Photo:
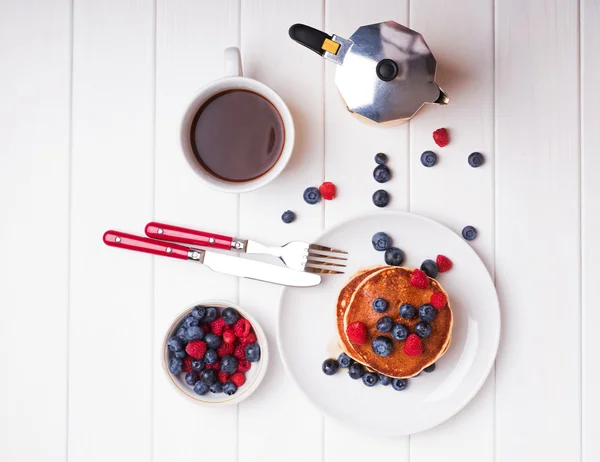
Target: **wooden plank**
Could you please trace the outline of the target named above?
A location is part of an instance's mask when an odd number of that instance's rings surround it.
[[[102,243],[103,232],[110,228],[139,233],[153,211],[153,119],[154,67],[153,28],[154,8],[152,0],[113,0],[102,2],[76,0],[74,6],[73,130],[71,251],[71,317],[70,332],[69,459],[95,461],[114,459],[116,454],[122,459],[151,460],[152,348],[152,316],[153,302],[151,257],[110,249]]]
[[[307,240],[322,229],[322,205],[310,206],[302,201],[302,193],[307,186],[320,184],[323,177],[323,61],[288,38],[288,27],[297,22],[321,26],[323,22],[323,5],[321,0],[310,0],[302,2],[282,2],[275,0],[258,0],[242,3],[241,18],[241,48],[245,75],[263,82],[273,88],[288,105],[295,121],[296,143],[292,159],[281,176],[266,187],[240,196],[240,236],[281,245],[290,240]],[[312,408],[285,372],[277,351],[275,334],[280,288],[254,281],[242,280],[240,284],[240,304],[253,313],[265,330],[272,350],[267,376],[257,393],[239,406],[239,461],[279,461],[284,454],[286,461],[306,461],[320,460],[322,451],[322,419],[318,411]],[[289,208],[297,213],[297,221],[289,226],[281,222],[281,214]]]
[[[496,369],[496,458],[497,462],[541,460],[579,460],[581,455],[581,352],[579,184],[580,165],[579,148],[578,2],[505,0],[496,4],[496,224],[497,250],[496,257],[497,281],[503,314],[503,331]]]
[[[596,178],[600,168],[600,160],[598,156],[600,117],[598,110],[600,103],[600,94],[597,87],[600,80],[600,65],[597,58],[600,47],[600,3],[592,0],[582,0],[580,16],[581,24],[581,113],[582,135],[581,143],[582,155],[581,175],[582,219],[582,388],[582,460],[586,462],[594,461],[600,452],[600,441],[597,436],[600,431],[600,417],[597,411],[600,407],[600,399],[597,392],[600,385],[600,374],[597,367],[597,353],[600,349],[600,340],[597,336],[594,327],[600,323],[600,317],[595,301],[595,284],[600,275],[597,262],[600,261],[600,247],[597,237],[600,233],[600,185]]]
[[[156,75],[155,219],[229,234],[235,234],[238,219],[237,196],[217,192],[204,185],[189,167],[179,146],[179,124],[187,105],[193,96],[203,85],[223,76],[223,52],[226,47],[239,45],[239,2],[235,0],[208,2],[158,0],[157,4]],[[202,446],[199,457],[234,460],[237,452],[237,406],[225,407],[199,407],[177,395],[165,378],[165,374],[160,365],[161,347],[166,329],[180,312],[199,301],[217,298],[237,301],[237,284],[235,278],[225,276],[191,264],[158,258],[155,262],[154,381],[154,462],[189,459],[192,450],[188,444],[174,444],[174,442],[191,441]]]
[[[334,82],[336,67],[334,63],[326,62],[325,111],[325,179],[334,182],[338,188],[338,195],[336,199],[325,204],[326,227],[330,227],[359,213],[371,213],[377,209],[372,202],[372,193],[379,189],[386,189],[392,197],[387,209],[408,210],[409,196],[409,147],[408,124],[384,128],[363,122],[349,114]],[[396,461],[409,460],[409,437],[383,439],[359,434],[333,419],[326,417],[324,426],[325,461],[371,460],[392,458]],[[356,0],[348,1],[334,0],[326,2],[326,12],[325,31],[347,38],[360,26],[390,20],[394,20],[402,24],[408,24],[408,0],[387,0],[378,2],[375,9],[372,3]],[[388,164],[392,172],[392,179],[384,185],[375,182],[372,173],[375,166],[374,157],[378,151],[388,154]],[[340,444],[341,441],[352,441],[352,444]]]
[[[66,458],[67,414],[67,365],[69,286],[69,214],[70,110],[71,10],[69,0],[0,2],[0,73],[2,77],[0,88],[0,125],[2,132],[2,148],[0,152],[0,242],[3,248],[0,263],[0,301],[3,317],[0,327],[0,359],[4,372],[0,387],[0,461],[29,460],[61,461]],[[52,244],[43,246],[43,253],[36,252],[35,245],[42,238]]]
[[[479,236],[472,244],[493,274],[494,240],[494,122],[493,118],[494,68],[493,1],[469,0],[447,3],[430,0],[411,1],[410,26],[423,35],[438,61],[437,83],[450,95],[450,103],[447,107],[427,106],[411,121],[411,211],[432,217],[459,233],[465,225],[473,225],[479,230]],[[494,453],[494,370],[480,392],[468,406],[452,419],[431,430],[411,436],[411,462],[438,460],[473,461],[492,460]],[[440,149],[432,140],[432,131],[445,126],[450,132],[450,145]],[[438,164],[432,168],[425,168],[420,161],[421,152],[431,150],[438,154]],[[468,166],[467,157],[473,151],[480,151],[485,157],[485,165],[476,169]]]

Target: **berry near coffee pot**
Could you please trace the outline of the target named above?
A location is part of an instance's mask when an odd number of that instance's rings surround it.
[[[359,27],[348,40],[336,35],[330,35],[306,25],[296,24],[290,27],[289,34],[292,39],[338,65],[335,76],[335,82],[350,112],[378,124],[395,125],[408,121],[426,103],[445,105],[449,103],[449,98],[434,81],[437,63],[422,36],[418,33],[393,21],[389,21]]]

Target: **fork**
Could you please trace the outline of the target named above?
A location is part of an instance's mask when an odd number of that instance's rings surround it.
[[[347,252],[320,245],[297,241],[290,242],[280,247],[267,245],[251,240],[247,240],[156,222],[149,222],[144,229],[147,237],[175,242],[202,246],[250,254],[265,254],[279,258],[288,268],[295,270],[321,274],[343,274],[345,266]]]

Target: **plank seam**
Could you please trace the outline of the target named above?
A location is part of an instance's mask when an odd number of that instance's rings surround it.
[[[492,65],[493,69],[492,74],[493,97],[492,106],[494,123],[492,136],[493,136],[494,159],[493,164],[494,171],[493,176],[494,185],[493,190],[493,196],[494,212],[492,217],[493,223],[493,277],[494,285],[496,288],[496,269],[498,238],[497,221],[498,209],[498,195],[497,188],[499,183],[498,179],[497,158],[498,154],[497,137],[497,88],[496,84],[497,78],[497,42],[496,35],[497,31],[496,0],[492,2],[492,23],[494,31],[492,35],[493,60]],[[493,430],[493,460],[496,462],[497,458],[497,388],[496,390],[497,377],[496,358],[493,369],[494,387],[493,411],[493,422],[492,426]]]
[[[583,324],[585,312],[584,303],[584,271],[583,262],[584,256],[583,249],[584,245],[583,204],[584,199],[583,188],[583,175],[582,171],[584,159],[583,154],[583,122],[582,75],[583,77],[582,66],[583,61],[582,54],[582,32],[581,21],[582,17],[581,10],[582,2],[578,0],[577,19],[578,32],[577,36],[578,44],[578,64],[577,68],[578,72],[578,119],[579,129],[578,138],[579,168],[578,172],[579,178],[579,227],[579,295],[580,317],[579,329],[580,345],[580,394],[579,398],[580,416],[579,442],[580,448],[580,461],[584,459],[583,445],[584,435],[583,429],[584,425],[584,410],[583,406],[584,398],[584,378],[585,374],[584,367],[584,333]]]
[[[152,208],[151,212],[154,220],[156,219],[156,148],[157,104],[157,6],[157,0],[153,1],[153,41],[152,45],[153,49],[153,79],[152,84],[153,88],[152,101],[153,112],[152,121],[152,131],[153,135],[152,140]],[[150,369],[151,377],[150,384],[150,395],[151,399],[150,406],[150,462],[155,461],[155,446],[154,442],[155,428],[155,361],[152,361]],[[151,283],[152,291],[151,314],[151,324],[150,328],[151,334],[151,351],[155,351],[154,344],[156,329],[156,303],[155,284],[156,280],[155,263],[155,256],[151,260]]]

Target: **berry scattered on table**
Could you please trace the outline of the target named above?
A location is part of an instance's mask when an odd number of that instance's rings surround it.
[[[386,300],[382,298],[376,298],[372,303],[372,309],[378,313],[382,313],[386,311],[388,306],[388,304]]]
[[[201,381],[197,381],[194,386],[194,392],[199,395],[203,395],[207,393],[209,391],[210,387],[206,383]]]
[[[416,310],[414,306],[410,304],[406,303],[400,306],[399,310],[399,314],[402,318],[407,319],[413,319],[416,315]]]
[[[377,336],[372,342],[372,348],[373,352],[379,356],[384,357],[388,356],[392,352],[393,348],[393,344],[391,340],[387,337],[383,336]]]
[[[347,336],[349,340],[353,343],[358,344],[362,344],[366,343],[366,339],[367,333],[365,325],[358,321],[352,323],[347,326],[346,331]]]
[[[182,371],[182,360],[177,358],[172,358],[169,362],[169,370],[171,373],[176,375],[181,373]]]
[[[387,163],[388,157],[385,153],[377,153],[374,158],[375,162],[380,165],[383,165]]]
[[[390,247],[385,251],[384,260],[386,264],[393,266],[401,266],[404,260],[404,252],[400,249],[396,247]]]
[[[295,221],[296,217],[296,214],[290,210],[287,210],[282,214],[281,219],[284,223],[289,224]]]
[[[420,269],[421,269],[426,275],[432,278],[433,278],[437,277],[438,273],[438,268],[437,263],[432,260],[428,259],[422,262]]]
[[[311,205],[317,204],[321,199],[321,195],[319,191],[320,190],[315,187],[307,187],[303,194],[304,201]]]
[[[322,365],[322,371],[327,375],[333,375],[338,372],[339,367],[339,363],[334,359],[329,358],[324,361]]]
[[[390,180],[391,174],[390,169],[386,166],[388,165],[377,165],[374,170],[373,172],[373,176],[375,180],[379,183],[385,183]]]
[[[364,368],[360,363],[354,362],[349,366],[348,371],[349,376],[354,380],[360,379],[363,375],[365,371],[364,372]]]
[[[413,272],[409,281],[409,284],[413,286],[422,289],[426,289],[429,283],[429,279],[425,272],[416,268]]]
[[[378,382],[378,377],[377,373],[367,372],[362,377],[363,384],[368,387],[372,387],[375,386]]]
[[[420,319],[426,322],[431,322],[435,319],[437,312],[435,308],[432,305],[428,304],[423,304],[419,309],[419,315]]]
[[[421,321],[416,324],[414,328],[414,332],[421,338],[423,339],[427,338],[431,335],[431,331],[432,331],[431,327],[427,322]]]
[[[401,324],[397,324],[393,326],[392,331],[392,338],[393,338],[398,341],[405,341],[409,334],[409,330],[405,325]]]
[[[423,166],[428,167],[433,167],[437,162],[437,156],[434,152],[430,151],[426,151],[421,154],[420,160]]]
[[[255,362],[259,361],[261,354],[260,346],[256,343],[252,343],[247,345],[246,344],[245,351],[246,355],[246,359],[251,362]]]
[[[324,200],[333,200],[336,196],[336,187],[333,183],[329,182],[323,182],[319,188],[319,191]]]
[[[188,355],[196,359],[202,359],[205,354],[207,349],[207,345],[204,341],[200,340],[195,340],[188,343],[186,347],[186,351]]]
[[[437,255],[436,259],[436,263],[438,267],[439,272],[446,272],[450,270],[452,268],[453,264],[451,260],[445,256],[443,255]]]
[[[378,232],[372,236],[372,244],[374,249],[378,251],[384,251],[390,248],[391,243],[391,239],[386,233],[382,232]]]
[[[422,344],[421,340],[418,335],[413,333],[408,336],[404,344],[403,350],[406,355],[413,357],[420,356],[422,353]]]
[[[472,152],[468,157],[468,163],[471,167],[476,168],[481,166],[484,162],[484,158],[482,154],[478,152]]]
[[[393,326],[393,322],[392,318],[388,316],[385,316],[381,318],[376,322],[376,328],[379,332],[384,333],[391,331]]]
[[[379,383],[383,386],[387,386],[391,384],[392,380],[392,378],[388,376],[378,373],[378,375]]]
[[[435,130],[432,135],[435,143],[440,147],[444,147],[449,144],[449,136],[448,132],[446,128],[440,128],[436,130]]]
[[[390,198],[388,193],[384,190],[378,190],[373,194],[372,198],[374,205],[381,208],[387,206],[389,202]]]
[[[401,391],[407,388],[408,384],[408,380],[407,379],[399,378],[395,378],[391,380],[391,384],[394,390],[399,391]]]
[[[342,353],[338,356],[337,361],[340,367],[345,368],[349,367],[353,362],[352,358],[345,353]]]
[[[229,396],[230,396],[236,393],[238,388],[233,382],[229,381],[223,384],[222,389],[223,393],[224,393]]]
[[[426,373],[430,373],[434,371],[436,366],[434,362],[433,364],[432,364],[428,366],[423,369]]]
[[[470,241],[474,240],[477,236],[477,229],[472,226],[469,225],[464,227],[462,231],[462,235],[464,239]]]
[[[445,307],[447,303],[447,296],[442,292],[436,292],[431,295],[430,299],[430,303],[433,307],[437,309],[441,309]]]

